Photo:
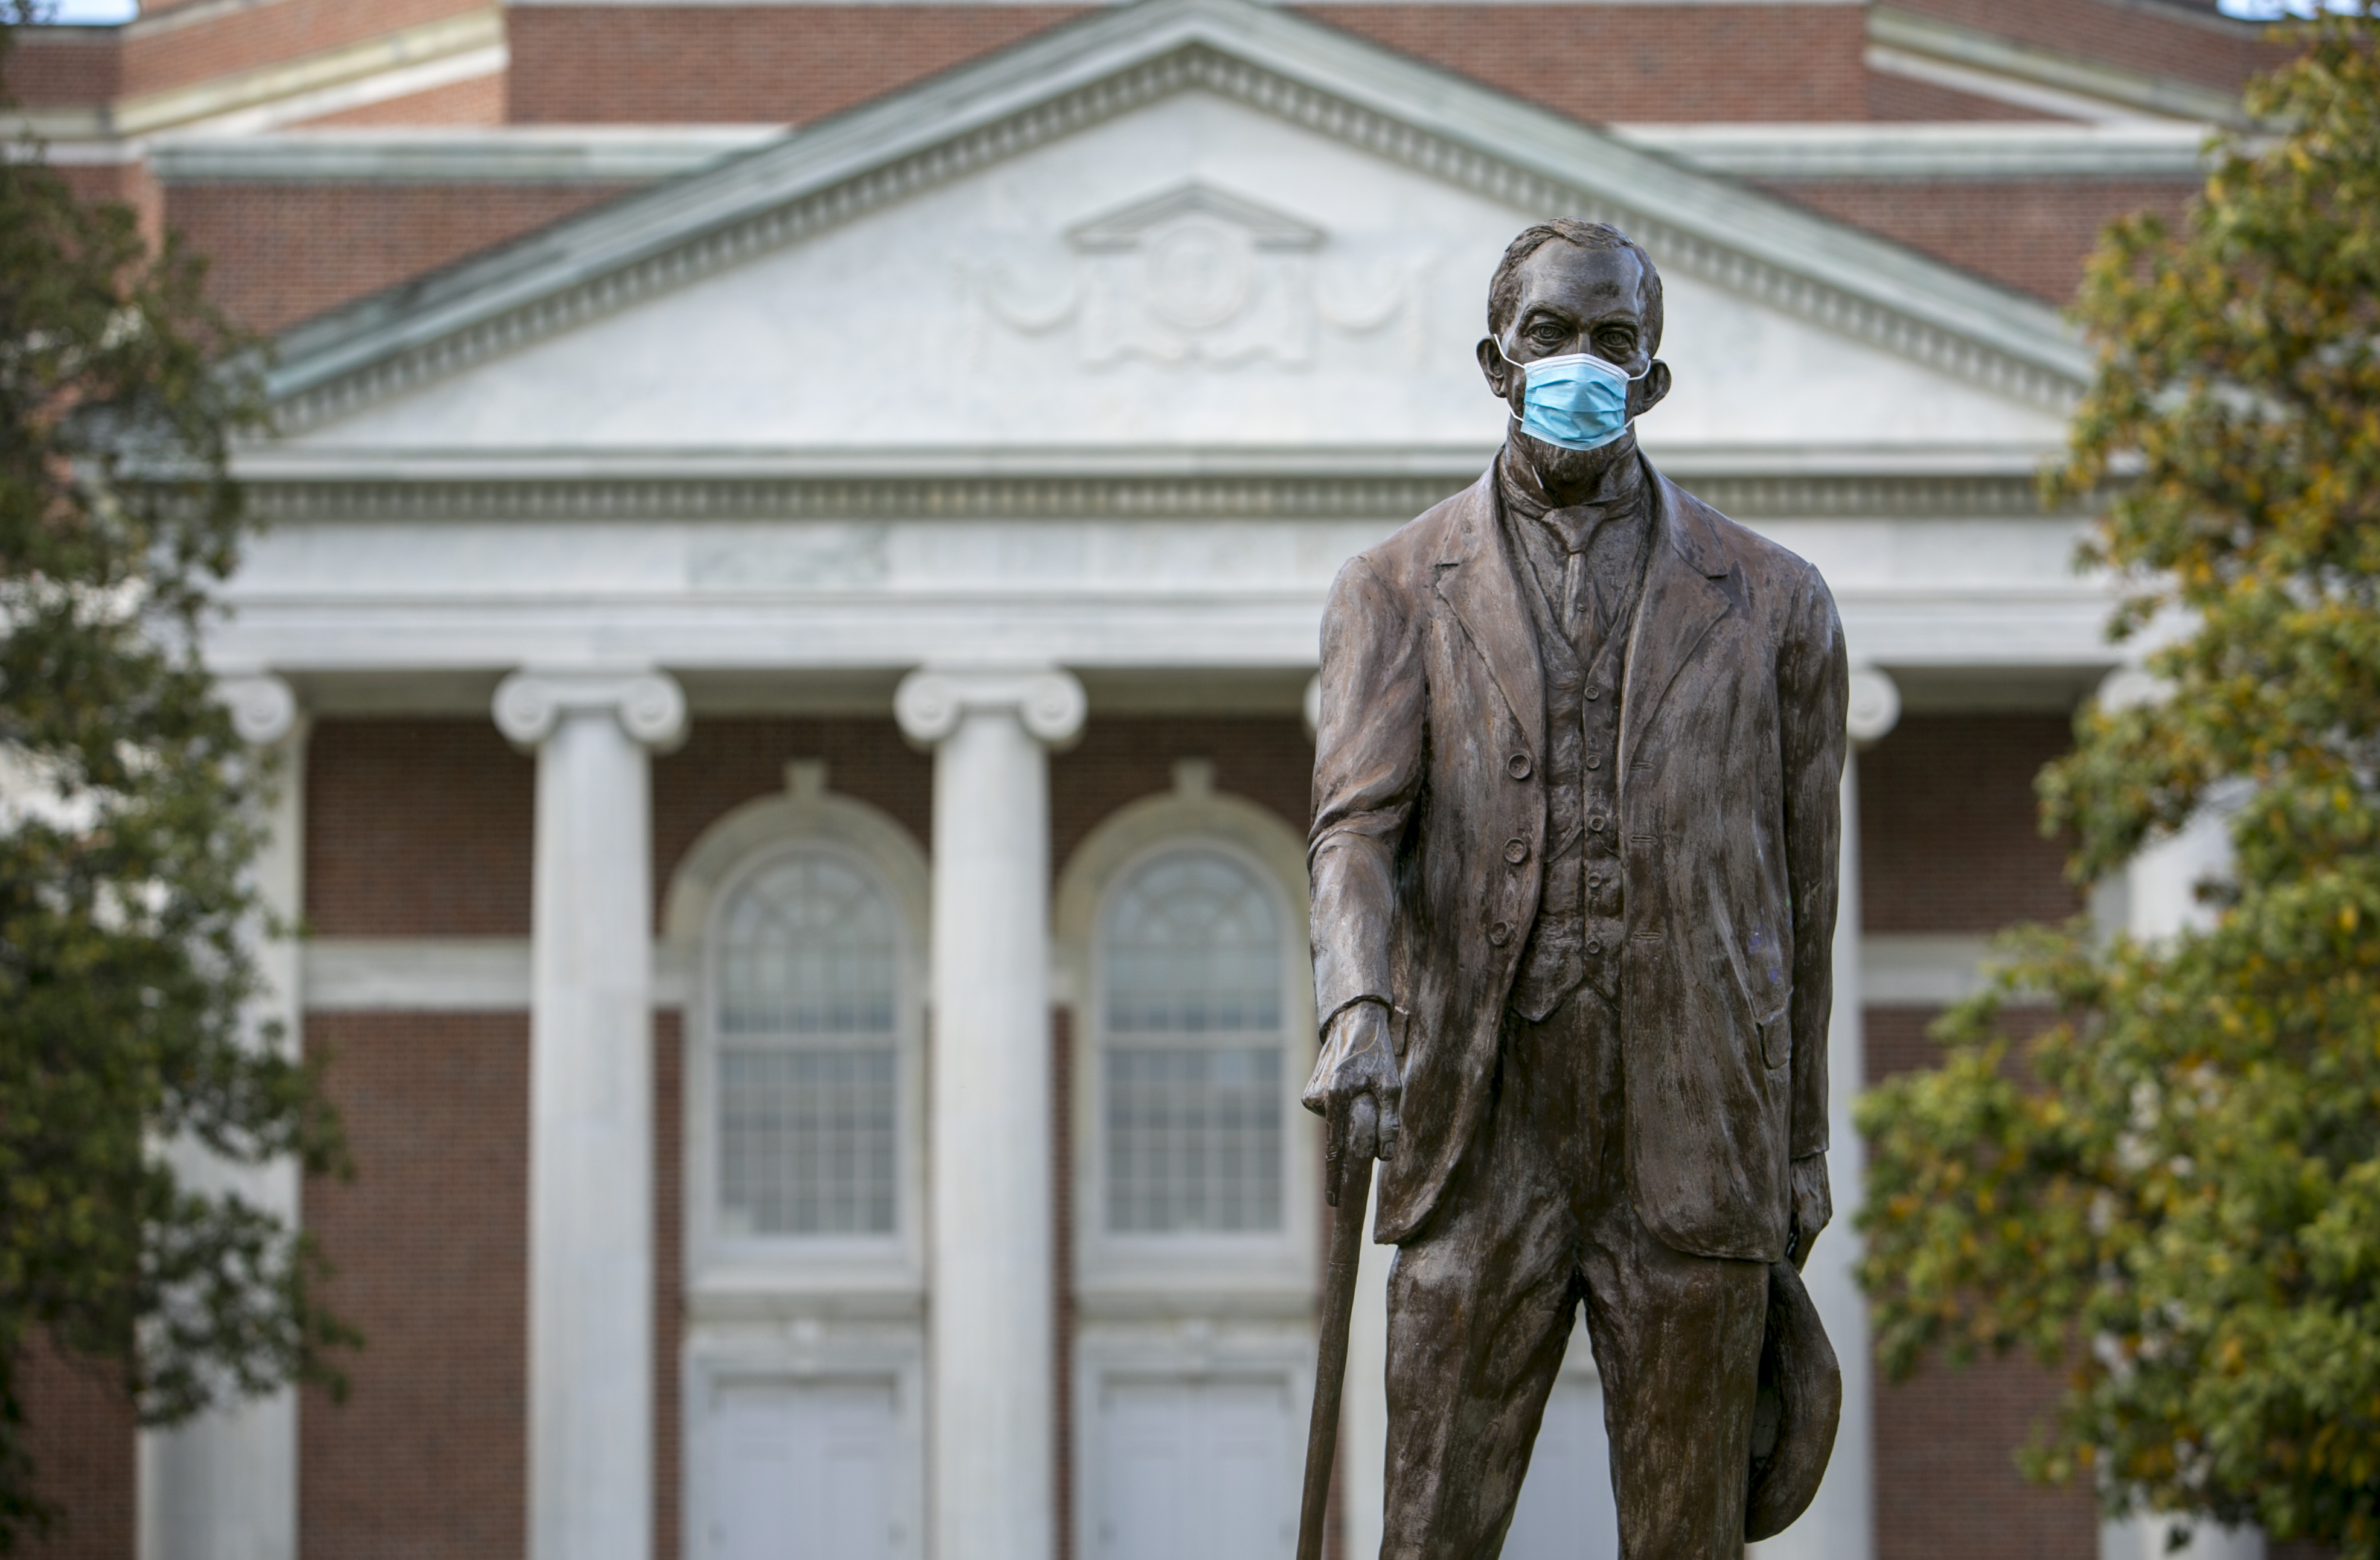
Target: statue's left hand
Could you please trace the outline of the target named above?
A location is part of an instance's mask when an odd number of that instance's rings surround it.
[[[1826,1155],[1822,1152],[1794,1159],[1790,1166],[1792,1211],[1788,1254],[1797,1271],[1804,1268],[1816,1238],[1831,1220],[1832,1205]]]

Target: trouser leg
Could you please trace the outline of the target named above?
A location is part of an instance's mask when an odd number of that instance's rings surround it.
[[[1596,1223],[1583,1252],[1588,1327],[1603,1385],[1623,1560],[1730,1560],[1742,1554],[1751,1429],[1766,1312],[1767,1276],[1766,1264],[1679,1254],[1654,1240],[1623,1198]]]
[[[1510,1021],[1487,1120],[1427,1226],[1398,1251],[1389,1282],[1388,1373],[1389,1440],[1383,1560],[1492,1560],[1500,1554],[1551,1385],[1560,1367],[1579,1295],[1575,1258],[1578,1231],[1566,1157],[1576,1112],[1557,1107],[1577,1094],[1584,1057],[1575,1023],[1530,1024]]]

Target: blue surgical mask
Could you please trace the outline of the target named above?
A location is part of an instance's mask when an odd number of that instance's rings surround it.
[[[1599,448],[1621,437],[1631,427],[1627,408],[1629,386],[1650,371],[1631,376],[1610,362],[1591,354],[1571,354],[1538,359],[1524,364],[1515,363],[1498,342],[1498,352],[1525,374],[1524,408],[1520,423],[1524,431],[1540,441],[1566,449],[1585,451]]]

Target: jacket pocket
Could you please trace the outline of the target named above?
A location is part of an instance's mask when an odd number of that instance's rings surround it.
[[[1791,1059],[1792,1037],[1790,1009],[1789,1005],[1758,1021],[1761,1054],[1765,1066],[1773,1070],[1786,1067]]]

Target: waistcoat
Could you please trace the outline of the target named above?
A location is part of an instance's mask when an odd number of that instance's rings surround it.
[[[1579,647],[1559,628],[1554,611],[1525,556],[1515,560],[1544,673],[1546,708],[1548,823],[1539,910],[1519,965],[1508,1006],[1524,1019],[1540,1022],[1584,981],[1614,1003],[1618,1000],[1623,928],[1619,840],[1617,755],[1626,647],[1642,592],[1643,555],[1650,547],[1649,519],[1629,589],[1599,643]],[[1509,515],[1508,526],[1536,523]]]

